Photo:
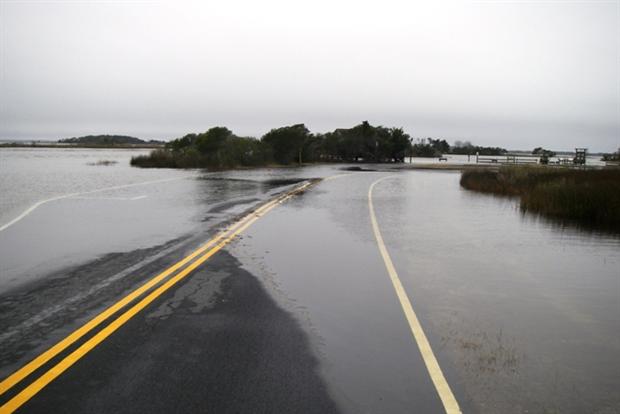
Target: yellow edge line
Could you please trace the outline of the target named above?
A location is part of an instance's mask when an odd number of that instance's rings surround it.
[[[227,234],[242,225],[256,215],[270,209],[276,204],[307,187],[309,183],[293,190],[284,197],[281,196],[265,204],[235,223],[227,229],[219,233],[212,239],[180,261],[171,266],[125,297],[105,310],[46,351],[5,379],[0,384],[0,396],[4,393],[72,344],[78,340],[107,319],[112,315],[127,305],[167,277],[215,244]]]
[[[376,217],[372,201],[372,193],[374,186],[383,180],[394,177],[395,176],[387,176],[373,182],[370,187],[368,193],[368,201],[372,226],[373,230],[380,253],[383,259],[387,270],[414,338],[417,344],[432,381],[439,395],[446,413],[451,414],[461,413],[460,408],[442,371],[426,336],[397,273],[383,240]]]

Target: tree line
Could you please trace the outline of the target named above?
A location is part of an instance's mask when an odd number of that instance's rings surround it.
[[[154,140],[146,141],[135,137],[122,135],[89,135],[87,136],[67,138],[58,140],[59,143],[68,144],[98,145],[104,146],[125,145],[134,145],[151,144],[153,145],[164,144],[164,142]]]
[[[506,149],[499,147],[491,147],[477,146],[468,141],[456,141],[452,146],[444,139],[424,138],[426,139],[419,139],[414,143],[412,143],[411,151],[411,155],[415,157],[439,157],[444,154],[473,155],[477,154],[486,156],[491,155],[501,155],[507,153]]]
[[[613,161],[615,162],[620,161],[620,148],[618,148],[618,149],[615,153],[607,154],[603,154],[602,158],[600,159],[603,161]]]
[[[303,123],[272,129],[259,139],[238,136],[226,127],[214,127],[203,133],[192,133],[168,142],[164,149],[155,150],[151,154],[132,158],[132,165],[146,167],[192,168],[221,168],[262,166],[273,164],[284,165],[323,162],[366,162],[373,163],[404,162],[406,157],[415,156],[436,156],[462,147],[450,147],[445,140],[428,139],[414,143],[411,137],[401,128],[374,126],[365,121],[351,128],[342,128],[326,133],[311,133]],[[484,147],[475,147],[468,143],[462,148],[473,153]]]

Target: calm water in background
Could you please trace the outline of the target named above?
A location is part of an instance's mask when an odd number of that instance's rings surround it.
[[[8,148],[0,148],[0,225],[8,222],[36,202],[60,195],[90,191],[102,188],[167,178],[188,176],[188,172],[182,171],[131,168],[129,164],[130,157],[150,152],[149,150],[103,149]],[[110,165],[91,165],[104,160],[116,162]]]
[[[587,233],[521,214],[516,200],[474,193],[460,188],[458,171],[418,171],[358,173],[323,182],[313,190],[270,213],[248,231],[248,238],[234,251],[244,264],[276,291],[315,335],[327,380],[348,413],[423,411],[425,396],[418,393],[425,371],[412,362],[412,341],[372,235],[367,198],[368,187],[380,177],[390,177],[377,184],[372,197],[383,237],[403,284],[465,412],[496,413],[620,413],[620,237]]]
[[[557,227],[554,223],[520,214],[515,200],[473,193],[459,188],[457,172],[403,171],[375,187],[375,206],[387,247],[426,330],[448,372],[479,412],[620,413],[620,254],[620,238]],[[128,166],[130,157],[147,151],[72,149],[0,149],[0,226],[40,200],[65,194],[171,178],[177,181],[104,192],[91,199],[67,199],[46,204],[23,221],[0,234],[0,279],[47,273],[53,267],[82,262],[108,252],[120,252],[164,242],[207,225],[225,211],[230,200],[244,201],[242,209],[270,193],[269,182],[304,177],[321,177],[344,173],[336,166],[236,171],[209,173],[163,169],[139,169]],[[324,356],[330,369],[328,382],[362,402],[384,392],[410,408],[406,390],[410,373],[403,361],[412,348],[405,331],[384,322],[403,317],[388,310],[394,298],[378,255],[368,220],[367,192],[369,184],[386,173],[358,173],[321,183],[317,188],[268,214],[255,225],[246,240],[247,257],[265,257],[255,268],[264,267],[284,294],[297,302],[323,341]],[[118,161],[110,166],[90,165],[101,160]],[[376,269],[366,263],[365,258],[375,258]],[[376,353],[385,348],[395,350],[391,353]]]
[[[128,163],[132,156],[146,154],[151,150],[109,149],[27,148],[0,148],[0,226],[14,218],[34,203],[48,198],[71,193],[92,191],[97,189],[161,179],[189,177],[192,173],[185,171],[165,169],[148,169],[132,168]],[[476,158],[460,155],[448,155],[448,163],[473,163]],[[439,163],[436,158],[412,158],[413,163]],[[116,162],[111,165],[92,165],[104,160]],[[589,157],[588,164],[597,164],[597,159]]]
[[[376,192],[379,223],[386,229],[385,239],[394,258],[401,266],[403,282],[426,320],[435,339],[455,363],[455,368],[463,378],[467,393],[474,396],[481,412],[519,413],[524,412],[555,413],[620,413],[620,239],[620,235],[598,234],[560,226],[555,222],[520,213],[517,200],[494,197],[465,190],[459,187],[460,173],[420,172],[407,177],[403,175],[381,183]]]
[[[41,205],[19,221],[0,232],[0,290],[9,289],[59,270],[91,261],[110,253],[129,252],[161,245],[182,237],[207,237],[211,229],[267,198],[287,185],[287,179],[316,174],[328,174],[331,169],[322,167],[310,169],[265,169],[218,172],[206,172],[198,170],[150,169],[133,168],[129,165],[130,157],[148,152],[143,150],[115,150],[22,148],[16,149],[0,149],[0,227],[18,217],[36,203],[55,197],[77,193],[80,195],[52,200]],[[103,160],[116,162],[109,165],[96,165]]]
[[[406,158],[406,163],[411,162],[421,164],[437,163],[464,164],[476,164],[476,155],[469,156],[465,155],[453,155],[449,154],[444,156],[448,161],[439,161],[438,158],[428,158],[418,157]],[[605,162],[601,161],[600,156],[587,156],[586,163],[589,166],[604,166]],[[553,163],[558,161],[558,157],[551,157],[549,162]],[[496,158],[501,159],[501,156],[490,156],[486,158]],[[561,158],[569,158],[572,156],[562,155]]]

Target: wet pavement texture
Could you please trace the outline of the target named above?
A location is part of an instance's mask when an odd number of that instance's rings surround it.
[[[323,358],[322,372],[340,406],[347,412],[401,412],[413,409],[420,412],[434,412],[433,393],[378,252],[369,221],[367,192],[372,181],[391,175],[376,186],[373,197],[376,213],[387,248],[451,387],[464,412],[497,413],[584,413],[620,413],[620,273],[620,238],[559,227],[555,223],[520,214],[516,200],[471,193],[459,187],[459,172],[404,171],[396,173],[359,173],[324,182],[259,221],[232,250],[246,268],[273,287],[274,296],[303,323]]]
[[[135,317],[94,351],[23,406],[23,412],[48,413],[53,406],[56,412],[85,413],[179,413],[202,412],[233,413],[249,412],[336,413],[337,409],[315,369],[318,360],[309,352],[306,336],[292,317],[276,305],[255,277],[242,269],[234,258],[226,252],[219,252],[207,265],[197,271],[176,289],[160,298],[145,312]]]
[[[607,235],[587,234],[520,214],[514,200],[475,194],[459,189],[457,172],[386,171],[386,167],[366,166],[347,171],[347,166],[320,167],[201,173],[172,182],[113,190],[88,199],[68,198],[47,204],[0,234],[0,374],[6,376],[152,276],[184,257],[236,217],[307,178],[334,176],[275,208],[184,280],[136,316],[22,407],[27,412],[126,412],[344,412],[357,413],[444,412],[395,295],[371,229],[367,190],[376,179],[392,175],[374,188],[375,209],[387,248],[447,379],[464,412],[620,413],[620,280],[620,239]]]

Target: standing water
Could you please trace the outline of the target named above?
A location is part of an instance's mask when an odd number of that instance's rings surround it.
[[[44,148],[1,148],[0,153],[0,221],[0,226],[15,218],[34,203],[51,198],[68,194],[86,192],[111,187],[174,177],[188,176],[184,171],[139,169],[130,167],[129,162],[132,156],[147,154],[149,150],[114,149]]]
[[[461,378],[466,392],[481,412],[598,413],[615,413],[620,409],[620,236],[583,232],[520,212],[517,200],[475,193],[459,188],[459,173],[417,172],[384,181],[376,193],[380,221],[385,230],[386,241],[400,266],[401,275],[419,310],[427,320],[432,335]]]

